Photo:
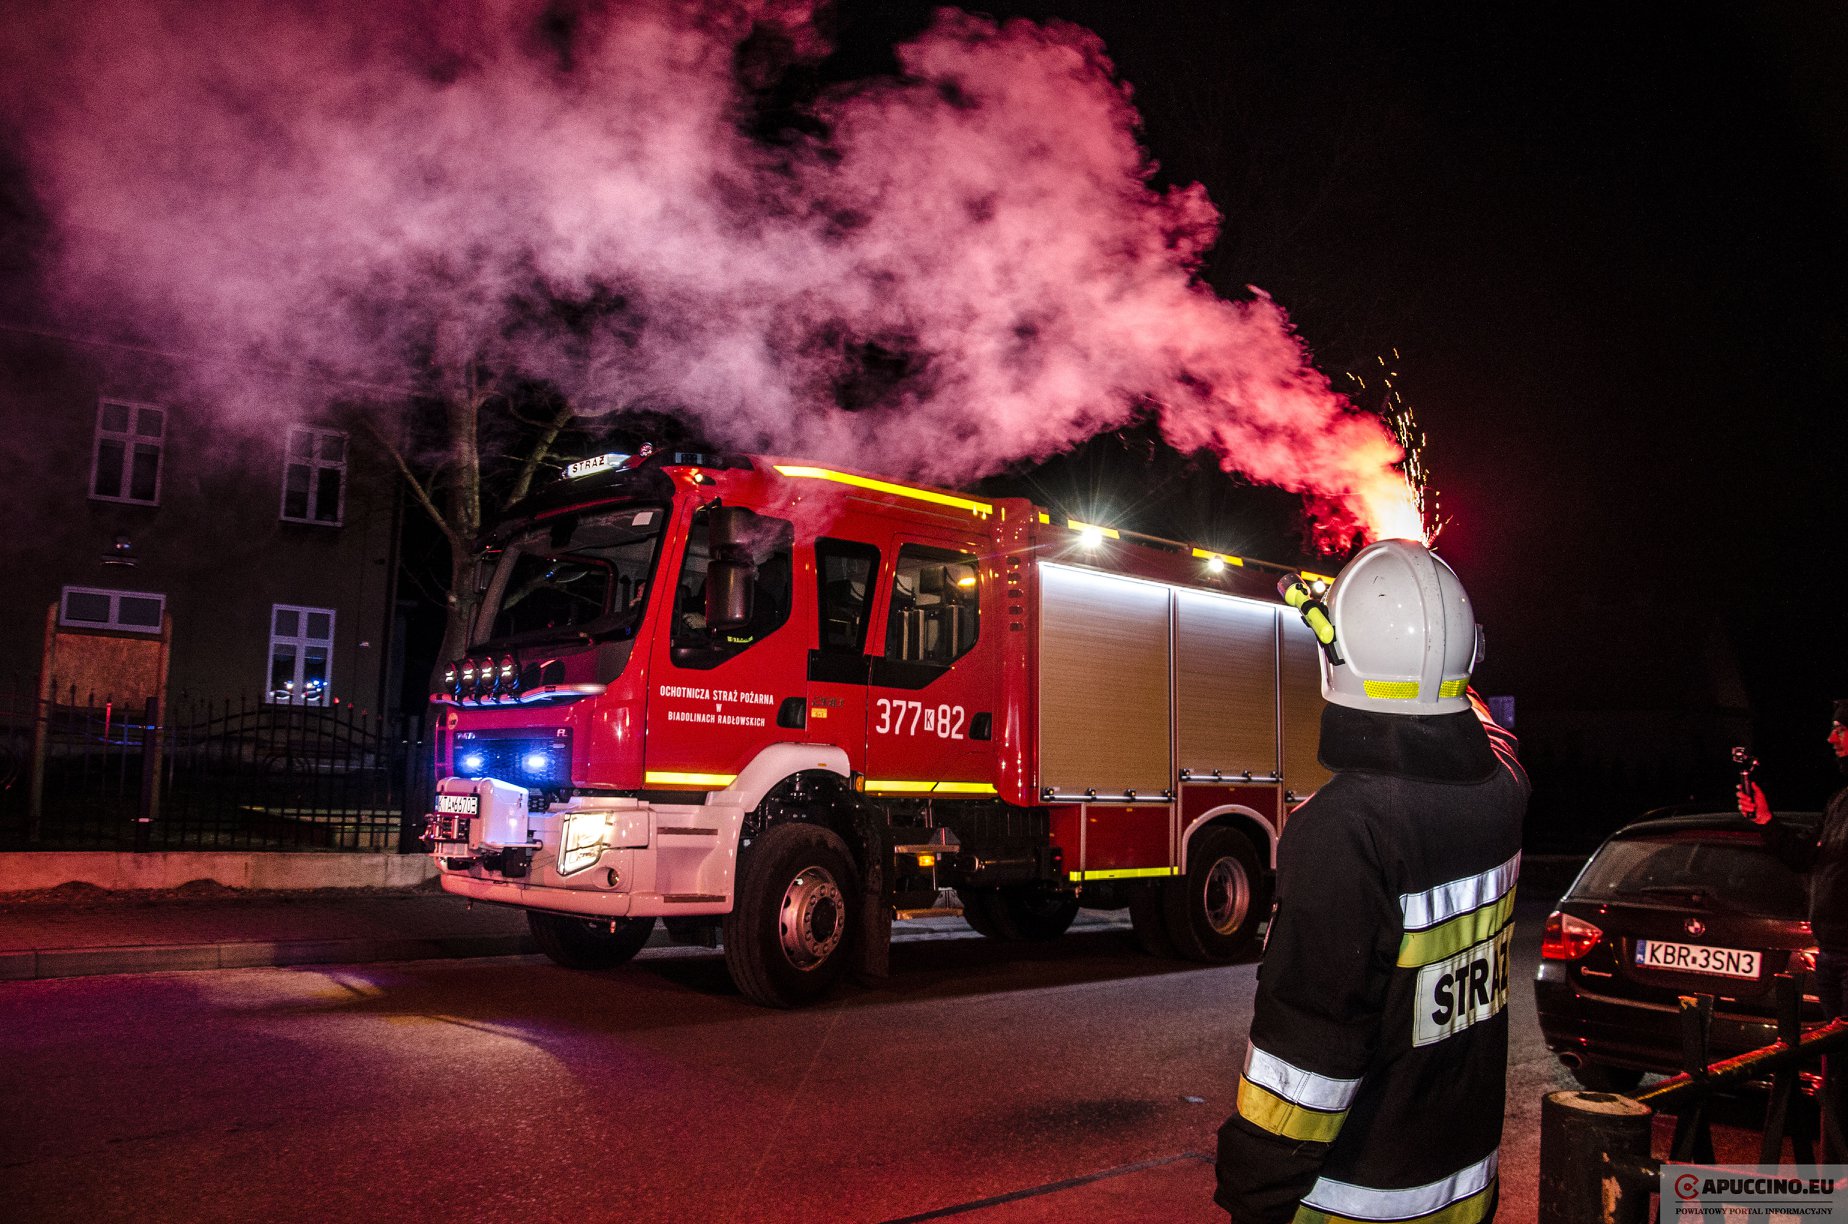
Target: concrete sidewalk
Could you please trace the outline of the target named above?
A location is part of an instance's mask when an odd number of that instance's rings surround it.
[[[304,964],[512,955],[534,951],[523,912],[476,904],[432,890],[323,890],[288,892],[243,892],[206,884],[152,892],[114,892],[77,885],[0,899],[0,980]]]

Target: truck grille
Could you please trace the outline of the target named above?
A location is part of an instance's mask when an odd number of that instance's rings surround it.
[[[456,738],[451,766],[455,775],[467,778],[491,777],[536,791],[561,788],[569,785],[571,776],[571,744],[569,730],[562,728],[540,735],[525,733],[465,732]]]

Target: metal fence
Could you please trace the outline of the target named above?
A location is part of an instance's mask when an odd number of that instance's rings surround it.
[[[54,696],[41,698],[36,685],[0,684],[0,850],[312,849],[416,852],[432,779],[421,716],[384,717],[341,705],[327,708],[275,705],[247,700],[181,700],[163,710],[153,700],[125,705],[102,695],[54,687]]]

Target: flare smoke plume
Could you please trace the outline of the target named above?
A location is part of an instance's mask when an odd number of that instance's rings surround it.
[[[1149,412],[1180,450],[1211,449],[1226,468],[1351,513],[1375,534],[1416,534],[1389,430],[1336,395],[1271,299],[1222,300],[1193,275],[1221,220],[1200,187],[1155,191],[1134,108],[1095,34],[1068,24],[996,23],[949,9],[899,54],[902,74],[833,91],[815,106],[816,135],[768,145],[748,132],[748,78],[768,47],[795,59],[825,52],[805,0],[635,0],[608,4],[502,0],[278,0],[256,6],[211,0],[63,0],[9,9],[3,113],[59,236],[48,282],[85,319],[355,382],[405,385],[410,361],[475,356],[554,381],[587,412],[665,400],[723,442],[954,483],[1053,453]],[[869,405],[842,408],[838,389],[870,346],[903,356],[903,372]],[[534,325],[535,297],[602,303],[573,329]]]

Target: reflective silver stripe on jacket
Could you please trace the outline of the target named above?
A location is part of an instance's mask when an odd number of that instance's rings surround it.
[[[1483,1191],[1496,1176],[1499,1153],[1497,1149],[1482,1160],[1444,1178],[1421,1186],[1401,1189],[1374,1189],[1321,1177],[1302,1201],[1304,1205],[1319,1211],[1360,1220],[1377,1221],[1413,1220]]]
[[[1404,927],[1408,930],[1418,930],[1434,926],[1498,900],[1512,888],[1518,876],[1521,854],[1517,851],[1515,855],[1500,866],[1478,874],[1446,883],[1420,893],[1401,894],[1400,899]]]
[[[1244,1069],[1245,1078],[1296,1105],[1322,1111],[1340,1111],[1349,1108],[1361,1082],[1360,1078],[1342,1079],[1325,1076],[1300,1068],[1253,1045],[1249,1047]]]

